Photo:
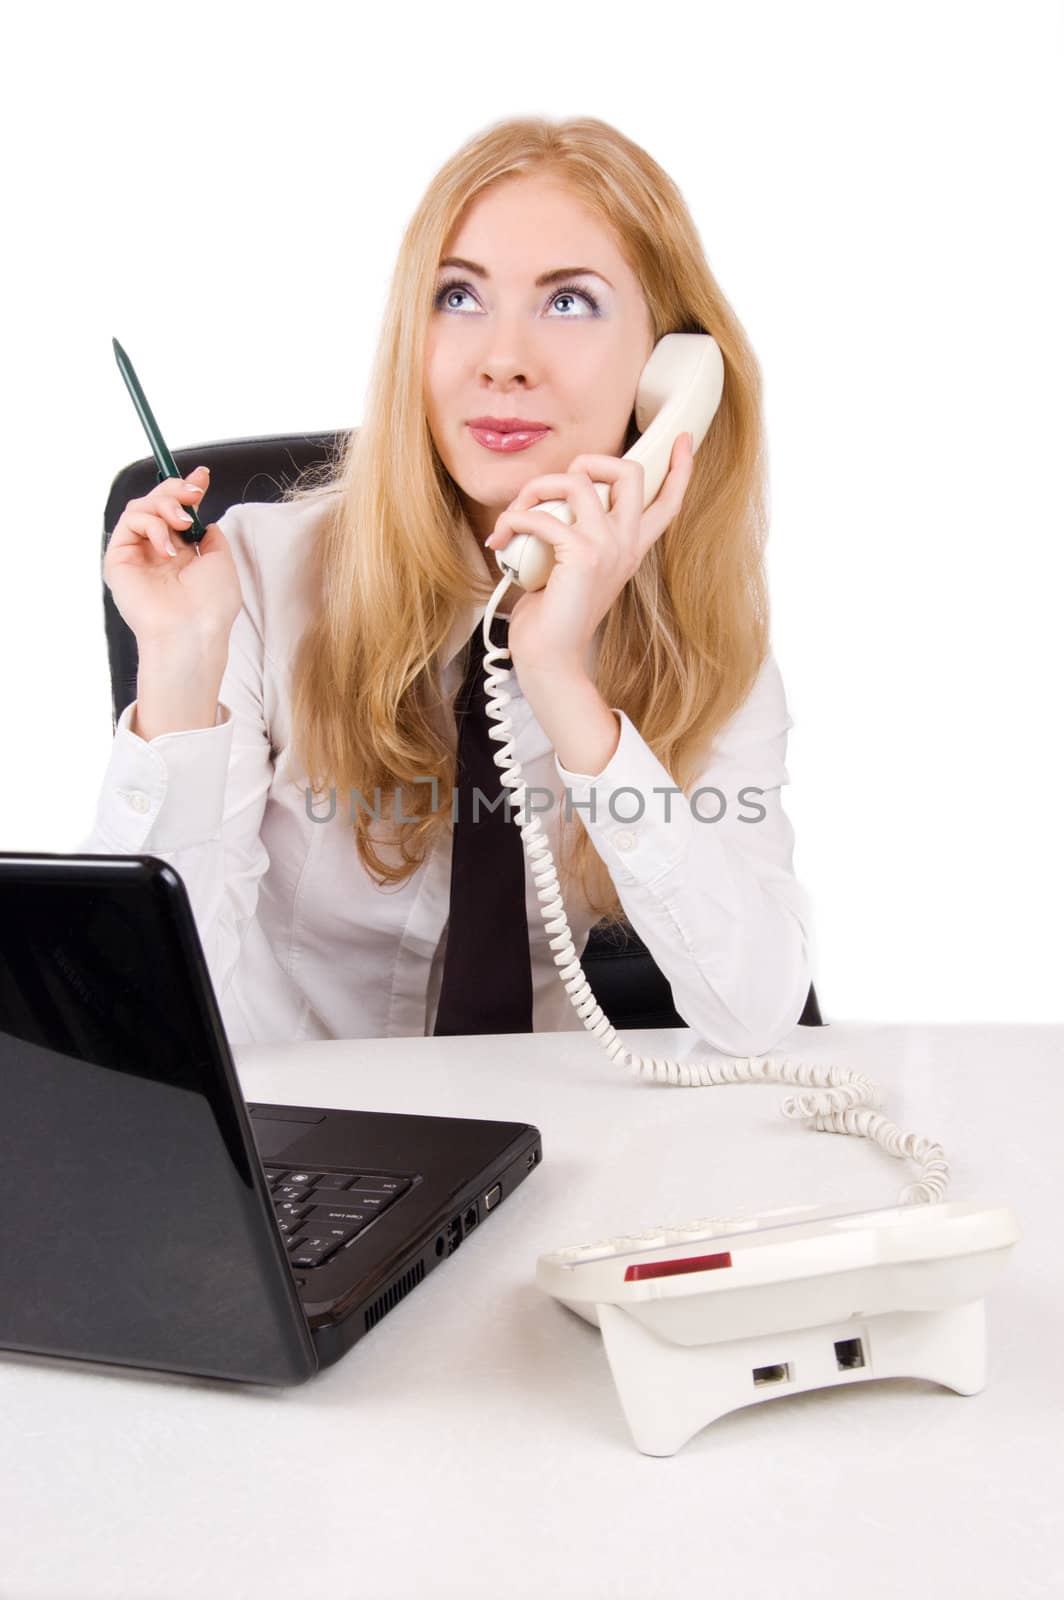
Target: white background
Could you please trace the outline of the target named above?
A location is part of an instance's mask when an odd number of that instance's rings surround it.
[[[815,898],[819,952],[817,985],[826,1019],[1058,1021],[1061,1017],[1061,507],[1060,6],[1041,3],[701,4],[694,6],[226,6],[52,8],[20,19],[21,38],[8,37],[2,117],[6,176],[4,437],[8,440],[0,609],[4,726],[0,850],[67,850],[89,830],[112,736],[99,569],[102,510],[114,475],[147,447],[110,350],[114,334],[130,353],[171,448],[224,438],[358,423],[379,317],[401,233],[432,173],[472,133],[507,114],[599,115],[642,144],[679,182],[715,271],[763,365],[771,477],[773,642],[793,715],[785,804],[797,830],[796,870]]]

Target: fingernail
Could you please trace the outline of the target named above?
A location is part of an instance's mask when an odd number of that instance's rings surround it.
[[[171,541],[168,538],[166,546],[169,556],[176,557],[177,553]]]

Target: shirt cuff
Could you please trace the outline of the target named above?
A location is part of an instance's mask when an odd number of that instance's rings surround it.
[[[97,818],[98,833],[114,840],[122,853],[178,850],[211,837],[220,832],[234,725],[230,708],[219,702],[214,727],[165,733],[147,741],[131,729],[137,702],[133,701],[124,709],[116,724],[113,746]]]
[[[563,821],[578,814],[616,885],[651,885],[688,864],[696,828],[707,838],[698,844],[714,853],[714,897],[741,916],[744,905],[738,885],[734,885],[723,842],[708,843],[713,834],[710,817],[694,816],[691,803],[621,708],[613,707],[621,728],[617,749],[598,776],[574,772],[563,767],[555,755],[555,768],[567,791],[561,799]]]

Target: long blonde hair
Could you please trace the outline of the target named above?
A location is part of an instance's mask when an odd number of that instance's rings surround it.
[[[721,404],[695,462],[681,510],[643,559],[601,625],[595,682],[607,705],[621,707],[685,794],[708,758],[715,733],[746,699],[768,650],[769,618],[763,559],[767,528],[760,368],[748,340],[708,266],[697,231],[677,186],[646,151],[601,119],[520,117],[493,123],[459,150],[435,175],[408,226],[400,247],[370,381],[364,422],[347,436],[322,485],[298,481],[283,498],[327,497],[316,552],[322,606],[304,632],[293,671],[293,743],[311,789],[372,797],[378,788],[402,799],[385,854],[369,813],[358,804],[351,824],[360,858],[380,888],[404,882],[451,824],[451,794],[457,777],[454,715],[442,698],[436,654],[470,600],[486,601],[494,586],[485,567],[483,589],[471,595],[469,569],[459,550],[464,511],[431,438],[422,391],[425,339],[441,254],[465,207],[494,184],[524,175],[557,178],[612,231],[649,304],[655,342],[670,331],[709,332],[718,340],[726,370]],[[581,887],[591,909],[611,924],[627,922],[612,880],[577,815],[564,822],[558,872]],[[632,419],[625,448],[637,437]]]

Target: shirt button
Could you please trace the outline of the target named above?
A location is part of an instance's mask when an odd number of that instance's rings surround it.
[[[621,851],[629,851],[636,847],[636,838],[631,832],[625,831],[619,831],[613,835],[613,841],[616,848]]]
[[[128,801],[130,808],[139,813],[145,813],[150,809],[151,803],[149,797],[141,791],[132,791],[128,797]]]

